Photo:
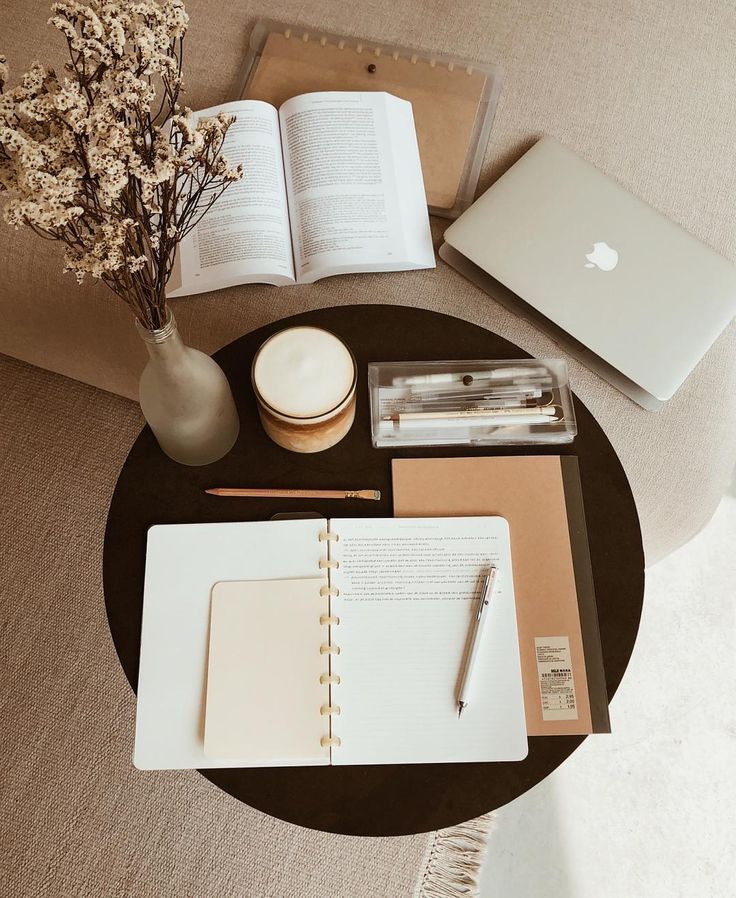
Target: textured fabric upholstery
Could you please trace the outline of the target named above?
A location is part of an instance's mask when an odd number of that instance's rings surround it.
[[[485,188],[543,133],[555,135],[727,257],[736,258],[736,167],[732,164],[736,119],[732,114],[734,6],[714,0],[643,4],[628,0],[459,0],[449,6],[444,0],[369,0],[357,5],[324,0],[256,2],[190,0],[191,26],[185,59],[189,105],[197,108],[233,98],[250,30],[258,15],[499,63],[505,69],[505,83],[479,187]],[[730,326],[664,412],[646,413],[575,361],[571,365],[574,388],[603,424],[622,460],[637,498],[648,560],[652,562],[689,538],[708,520],[728,480],[735,454],[736,327]],[[3,226],[0,247],[0,351],[133,398],[145,355],[124,308],[100,286],[77,287],[71,275],[61,276],[58,248]],[[436,271],[338,278],[309,286],[277,289],[265,286],[241,287],[174,303],[184,338],[209,352],[264,322],[310,308],[344,303],[383,302],[415,305],[445,311],[490,328],[538,356],[560,354],[552,342],[440,263]],[[47,25],[47,0],[0,0],[0,46],[17,72],[34,58],[62,60],[59,37]],[[438,244],[446,222],[436,218],[432,229]]]
[[[107,623],[102,592],[102,547],[107,510],[120,466],[141,424],[140,411],[128,401],[7,358],[0,358],[0,461],[3,578],[0,584],[0,754],[3,770],[0,822],[0,895],[21,898],[381,898],[422,898],[450,894],[459,880],[468,898],[478,895],[474,884],[491,822],[489,816],[442,831],[395,838],[343,837],[291,825],[240,803],[193,771],[139,772],[131,764],[136,702],[115,654]]]

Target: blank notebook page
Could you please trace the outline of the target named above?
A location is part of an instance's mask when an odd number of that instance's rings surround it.
[[[508,524],[500,516],[444,519],[332,519],[331,528],[340,538],[331,543],[331,555],[341,566],[332,572],[331,582],[341,593],[331,599],[331,612],[341,618],[331,637],[340,647],[340,655],[333,658],[333,673],[340,675],[340,684],[332,687],[331,703],[341,706],[341,715],[333,720],[333,730],[342,742],[332,753],[332,764],[362,764],[521,760],[528,752],[516,623]],[[490,606],[470,702],[460,719],[457,713],[459,676],[483,576],[491,562],[498,567],[497,586]]]
[[[319,563],[326,551],[318,536],[327,523],[320,519],[299,520],[200,524],[155,525],[148,532],[134,762],[139,769],[203,768],[238,766],[245,758],[214,759],[204,754],[204,731],[209,629],[212,587],[219,581],[243,581],[318,577]]]

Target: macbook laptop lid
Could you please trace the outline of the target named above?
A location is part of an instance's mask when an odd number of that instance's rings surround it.
[[[736,313],[736,267],[554,139],[546,137],[538,142],[446,230],[440,255],[484,287],[482,275],[487,273],[519,297],[537,320],[550,323],[554,332],[570,337],[564,345],[644,406],[653,408],[670,398]]]

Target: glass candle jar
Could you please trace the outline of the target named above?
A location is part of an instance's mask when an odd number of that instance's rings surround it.
[[[337,336],[323,329],[305,326],[286,329],[270,337],[257,352],[252,365],[252,382],[263,427],[274,442],[291,451],[309,453],[322,451],[336,444],[347,434],[354,420],[357,368],[352,352]]]

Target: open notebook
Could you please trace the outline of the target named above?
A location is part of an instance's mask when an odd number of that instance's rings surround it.
[[[403,763],[516,760],[526,756],[527,747],[508,529],[503,517],[440,519],[317,519],[273,522],[155,526],[149,530],[134,763],[141,769],[207,767]],[[458,720],[457,686],[480,577],[492,562],[499,572],[472,703]]]

